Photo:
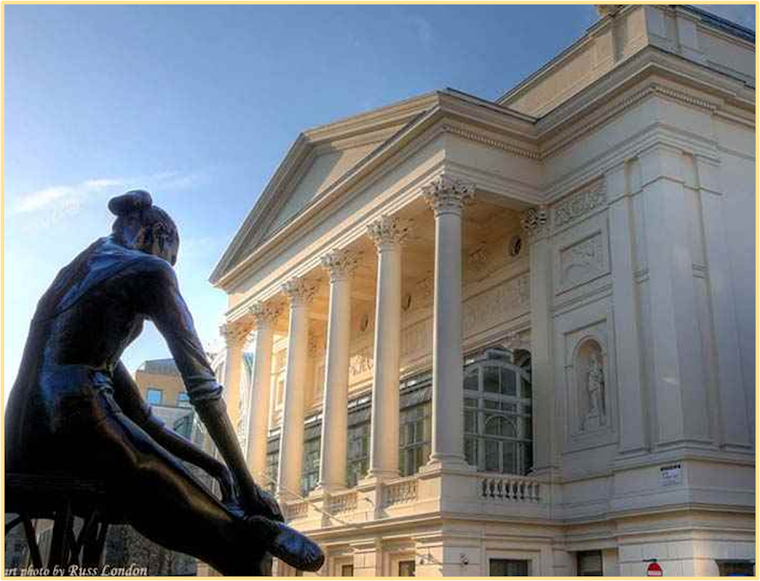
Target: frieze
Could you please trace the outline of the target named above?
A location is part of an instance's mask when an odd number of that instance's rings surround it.
[[[555,229],[559,228],[580,218],[595,209],[604,206],[607,202],[605,180],[598,180],[589,186],[571,195],[557,205],[553,212],[553,224]]]
[[[603,241],[601,233],[597,233],[574,244],[560,251],[560,283],[562,288],[570,287],[587,281],[607,271],[606,260],[603,249]]]
[[[501,284],[464,302],[463,325],[464,336],[468,336],[509,319],[510,315],[514,315],[525,309],[529,308],[530,299],[529,286],[529,274],[526,273]]]

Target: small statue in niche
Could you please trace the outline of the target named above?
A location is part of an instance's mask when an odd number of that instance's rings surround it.
[[[605,384],[604,373],[599,357],[599,353],[595,350],[590,352],[588,367],[587,384],[588,410],[584,423],[586,429],[590,429],[597,428],[604,424],[605,413],[604,398],[604,388]]]

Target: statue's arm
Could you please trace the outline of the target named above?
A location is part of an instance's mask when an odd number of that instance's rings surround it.
[[[244,506],[250,511],[283,521],[279,506],[270,496],[256,485],[250,473],[222,398],[222,387],[217,381],[195,330],[192,317],[180,293],[175,273],[168,263],[160,259],[154,259],[150,270],[143,271],[139,277],[144,312],[155,324],[166,341],[184,381],[189,398],[234,477]]]
[[[115,367],[113,376],[114,388],[114,397],[125,415],[133,421],[147,433],[160,445],[179,459],[199,467],[219,482],[222,494],[223,501],[227,502],[233,498],[233,480],[227,467],[222,463],[170,429],[166,427],[162,421],[152,413],[150,406],[142,398],[137,385],[121,361]]]

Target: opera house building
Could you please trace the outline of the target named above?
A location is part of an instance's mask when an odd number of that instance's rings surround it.
[[[655,558],[666,576],[752,573],[755,537],[755,32],[690,6],[608,5],[598,7],[599,18],[578,41],[494,102],[447,88],[301,132],[248,213],[210,278],[229,298],[223,329],[227,347],[217,362],[226,400],[254,477],[277,494],[289,523],[318,541],[328,555],[322,574],[333,576],[643,575]],[[280,576],[296,572],[278,562]]]

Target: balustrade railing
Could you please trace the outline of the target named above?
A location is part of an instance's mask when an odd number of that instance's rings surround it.
[[[388,507],[395,505],[413,502],[418,499],[418,486],[416,477],[415,476],[385,484],[383,488],[382,498],[383,506]]]
[[[481,475],[480,490],[481,497],[487,500],[510,502],[541,503],[541,484],[537,481],[521,477],[504,475],[500,476],[491,476]]]
[[[327,508],[327,512],[332,515],[335,515],[343,513],[352,512],[357,509],[358,501],[358,496],[356,490],[349,490],[351,491],[342,492],[330,495]]]
[[[308,502],[304,500],[305,501],[294,501],[286,505],[285,515],[288,520],[295,520],[306,517],[308,514]]]

